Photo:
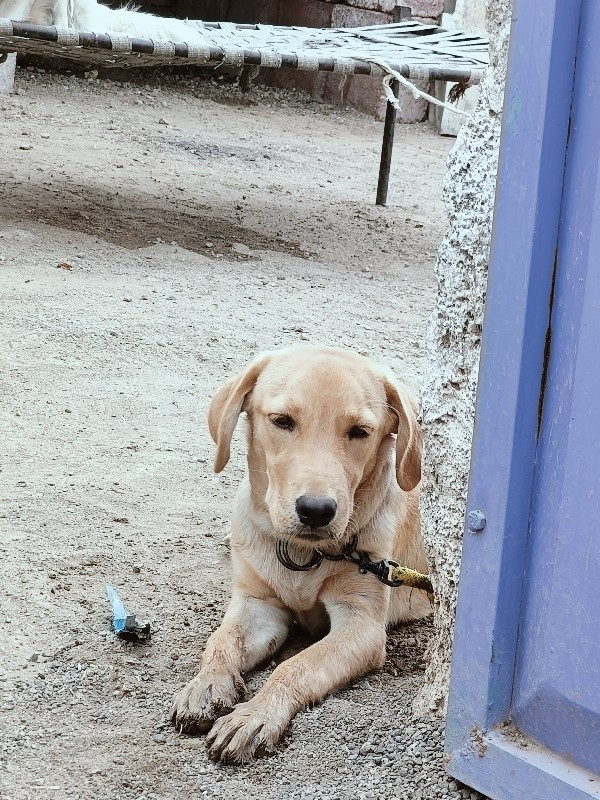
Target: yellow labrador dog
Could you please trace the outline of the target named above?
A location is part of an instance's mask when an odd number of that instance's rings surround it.
[[[214,470],[219,473],[228,462],[232,437],[241,411],[248,417],[248,470],[234,505],[231,545],[233,580],[232,598],[222,624],[209,638],[197,675],[175,697],[171,718],[179,729],[190,733],[209,730],[207,744],[211,757],[227,763],[243,763],[273,749],[295,714],[342,685],[384,663],[387,625],[427,616],[431,608],[427,595],[417,590],[389,587],[341,556],[342,551],[367,554],[371,561],[390,558],[425,573],[427,565],[419,528],[418,495],[422,443],[414,399],[388,370],[359,355],[340,349],[307,346],[263,354],[218,391],[209,409],[209,430],[217,446]],[[277,667],[260,691],[250,700],[237,704],[244,692],[243,674],[271,656],[284,642],[294,619],[321,639]]]

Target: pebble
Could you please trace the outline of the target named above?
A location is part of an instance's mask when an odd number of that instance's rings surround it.
[[[230,246],[233,251],[243,255],[252,255],[252,251],[250,247],[242,243],[234,243]],[[263,285],[267,285],[268,282],[263,280]]]
[[[152,737],[154,742],[160,744],[165,744],[167,741],[167,737],[162,734],[156,734]]]

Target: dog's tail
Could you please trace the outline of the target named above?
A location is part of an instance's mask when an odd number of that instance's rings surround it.
[[[138,11],[135,7],[128,5],[118,9],[111,9],[93,0],[73,0],[73,18],[74,26],[78,29],[101,33],[115,34],[144,39],[163,40],[174,42],[186,42],[192,44],[201,44],[206,42],[205,38],[199,30],[190,23],[177,19],[158,17],[151,14]]]

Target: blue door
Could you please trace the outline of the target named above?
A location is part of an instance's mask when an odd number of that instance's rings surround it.
[[[516,0],[504,121],[468,507],[482,512],[487,523],[481,532],[466,528],[452,672],[452,684],[446,736],[450,773],[496,800],[581,800],[600,797],[600,2],[592,0],[568,3]]]

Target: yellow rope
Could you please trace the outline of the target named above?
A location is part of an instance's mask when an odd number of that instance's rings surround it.
[[[424,591],[433,596],[433,586],[429,577],[413,569],[399,565],[401,566],[391,568],[389,576],[391,581],[401,581],[403,586],[419,589]]]

